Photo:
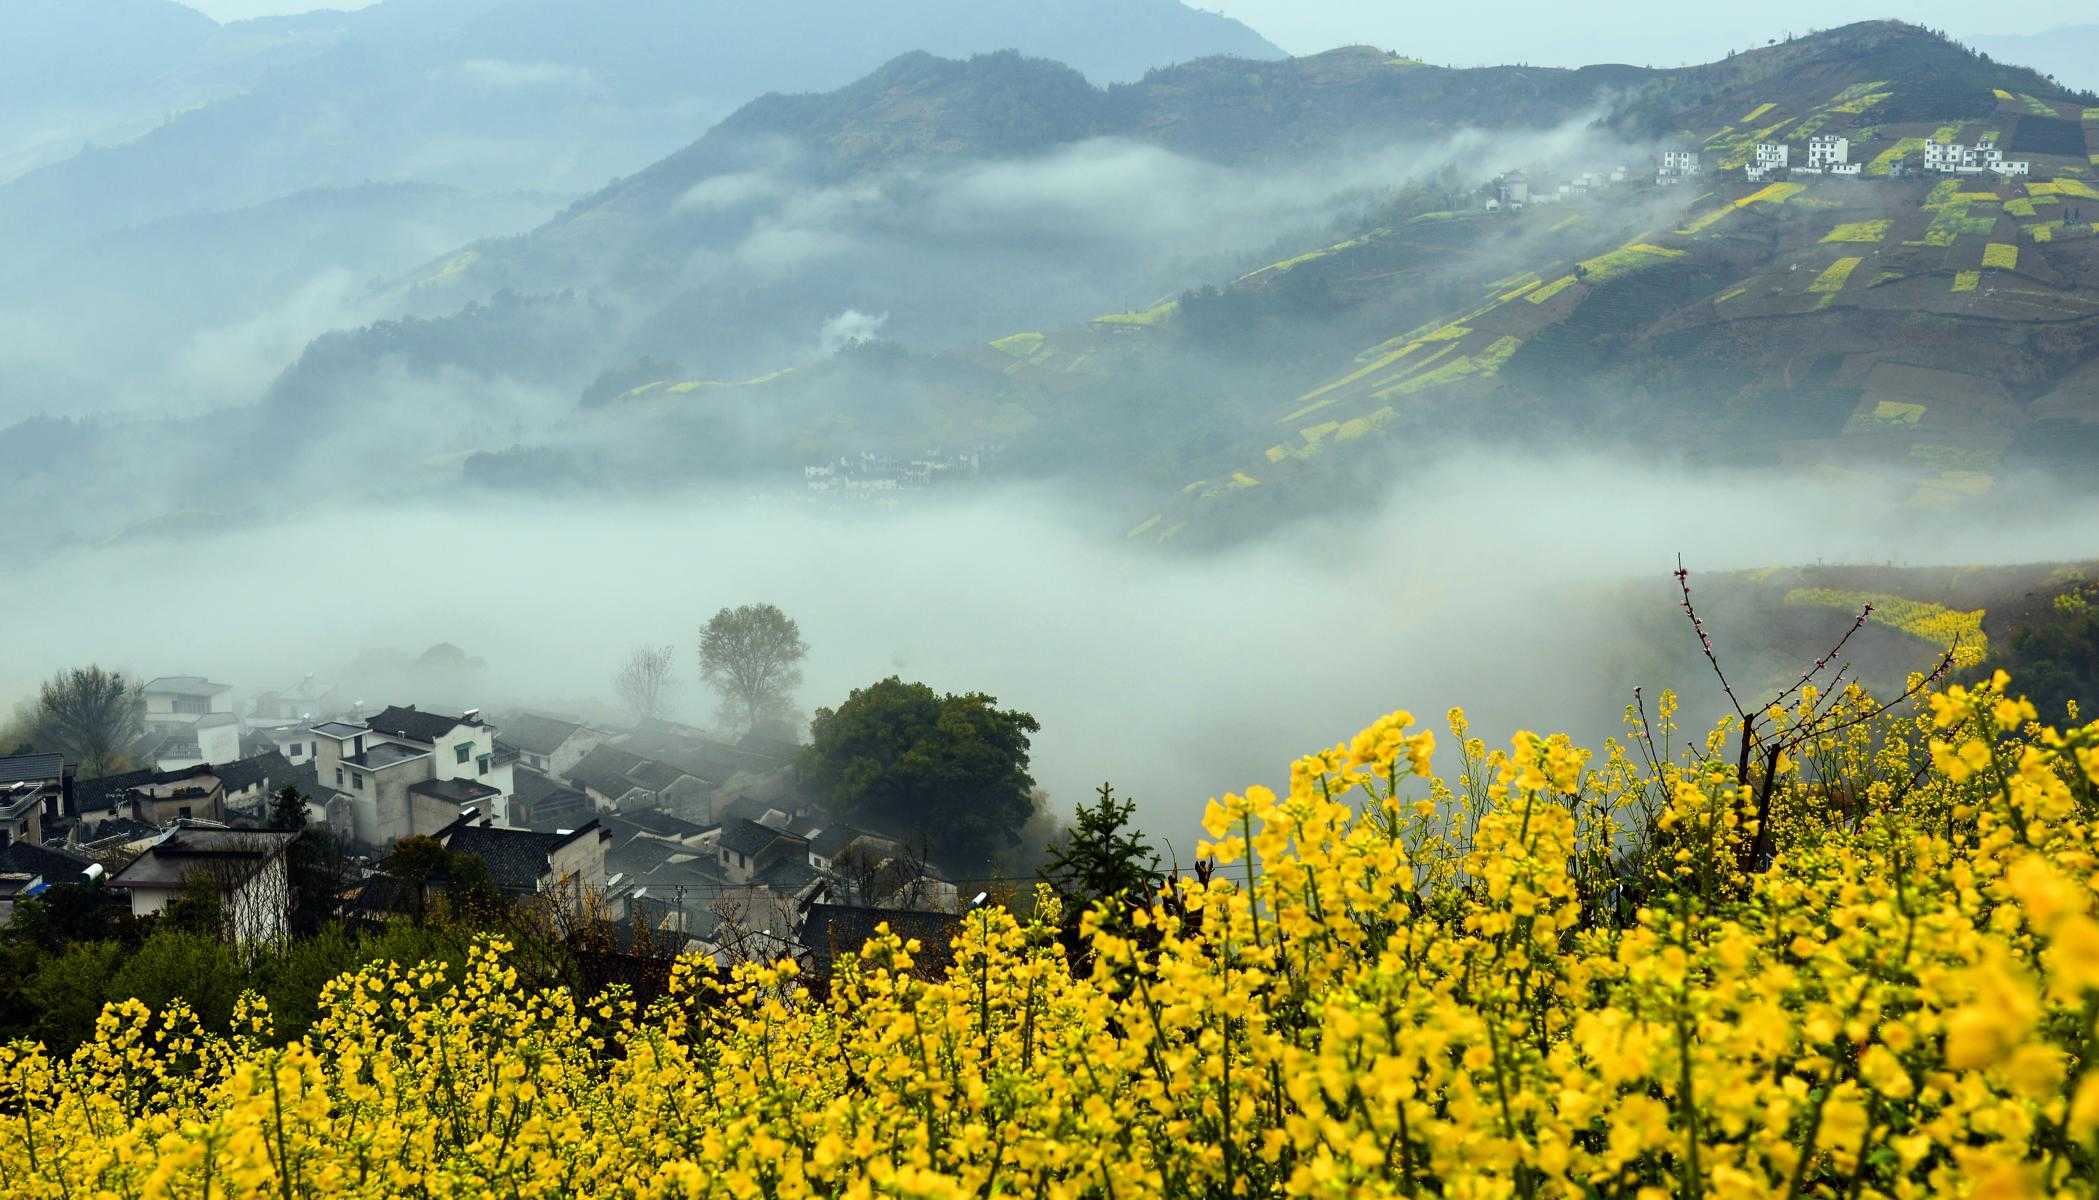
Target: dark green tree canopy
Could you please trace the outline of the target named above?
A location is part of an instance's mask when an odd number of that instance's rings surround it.
[[[923,683],[907,683],[894,676],[853,692],[837,709],[819,709],[811,725],[812,743],[801,759],[805,776],[840,819],[923,846],[931,860],[954,872],[980,870],[1002,851],[1015,846],[1034,809],[1034,781],[1028,773],[1031,734],[1040,730],[1036,719],[1024,711],[998,709],[996,698],[982,693],[940,695]]]
[[[287,783],[273,795],[270,811],[272,828],[289,831],[303,831],[307,828],[306,797],[295,784]]]

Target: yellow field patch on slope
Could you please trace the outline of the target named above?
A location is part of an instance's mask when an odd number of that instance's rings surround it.
[[[1688,236],[1701,232],[1731,213],[1760,203],[1783,204],[1804,190],[1805,185],[1791,182],[1781,182],[1769,184],[1755,192],[1732,201],[1695,219],[1676,231],[1679,235]]]
[[[1966,270],[1957,272],[1950,290],[1955,293],[1972,292],[1978,289],[1980,281],[1980,271],[1974,270]]]
[[[1888,175],[1894,163],[1922,150],[1925,142],[1923,137],[1905,137],[1898,140],[1895,144],[1880,152],[1865,168],[1865,173],[1869,175]]]
[[[1124,326],[1147,326],[1156,324],[1178,312],[1179,300],[1166,300],[1147,309],[1099,315],[1093,318],[1091,323],[1099,325]]]
[[[1296,267],[1363,245],[1377,235],[1371,234],[1345,240],[1326,247],[1316,249],[1268,265],[1242,275],[1234,282],[1244,282],[1266,274],[1286,272]],[[1456,214],[1427,214],[1425,215],[1446,218]]]
[[[2004,243],[1989,243],[1985,249],[1981,265],[1985,268],[2012,270],[2017,268],[2019,250],[2017,246]]]
[[[1687,252],[1645,243],[1630,243],[1608,253],[1581,261],[1579,266],[1588,273],[1590,282],[1602,282],[1649,268],[1669,259],[1686,257]]]
[[[1047,337],[1041,332],[1028,331],[1013,334],[995,340],[989,343],[992,348],[1013,357],[1028,358],[1043,346]]]
[[[1567,288],[1574,285],[1577,281],[1573,275],[1566,275],[1535,289],[1526,294],[1524,299],[1533,304],[1544,304]]]
[[[1431,370],[1417,372],[1398,382],[1381,388],[1372,393],[1376,398],[1385,399],[1414,394],[1469,378],[1493,376],[1521,345],[1521,340],[1512,336],[1499,337],[1478,354],[1460,356]]]
[[[2030,197],[2070,197],[2099,201],[2099,189],[2080,179],[2058,177],[2048,182],[2030,182],[2025,185]]]
[[[1776,107],[1775,103],[1767,102],[1758,105],[1738,120],[1737,124],[1747,124],[1758,119]]]
[[[1855,115],[1863,113],[1889,99],[1894,93],[1889,91],[1867,93],[1839,104],[1834,104],[1829,107],[1829,112]]]
[[[1789,590],[1783,598],[1784,605],[1834,608],[1857,611],[1871,604],[1870,623],[1892,628],[1942,648],[1958,644],[1954,665],[1963,669],[1979,664],[1987,656],[1988,640],[1981,627],[1987,610],[1958,611],[1932,602],[1915,600],[1893,594],[1825,588],[1797,588]]]
[[[1892,223],[1889,219],[1872,220],[1839,224],[1821,239],[1821,243],[1877,243],[1883,240]]]
[[[442,285],[463,275],[481,259],[480,250],[470,248],[461,252],[443,264],[435,271],[417,282],[415,286],[423,287]]]
[[[1398,364],[1425,346],[1435,343],[1454,343],[1471,333],[1469,328],[1453,323],[1417,333],[1395,347],[1395,341],[1389,341],[1358,357],[1361,366],[1345,375],[1308,392],[1298,398],[1299,408],[1279,419],[1279,423],[1292,423],[1334,402],[1336,393]],[[1446,344],[1439,352],[1410,367],[1415,370],[1441,357],[1456,347]]]
[[[1853,272],[1864,260],[1859,257],[1843,257],[1830,264],[1807,289],[1812,294],[1832,295],[1841,291]]]

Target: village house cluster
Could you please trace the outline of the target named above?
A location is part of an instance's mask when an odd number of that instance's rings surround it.
[[[86,779],[60,754],[0,756],[0,918],[56,883],[90,883],[122,894],[138,917],[158,913],[203,878],[218,895],[235,939],[257,944],[287,937],[292,891],[285,857],[304,827],[329,831],[354,865],[342,880],[338,916],[376,923],[420,912],[437,880],[410,881],[388,873],[387,855],[404,837],[432,838],[448,852],[480,859],[497,891],[573,923],[597,923],[621,941],[645,935],[659,949],[710,953],[723,962],[796,956],[821,969],[839,944],[857,947],[878,922],[927,927],[954,920],[962,897],[905,839],[832,821],[799,790],[792,741],[762,733],[733,738],[659,719],[613,727],[531,712],[436,711],[411,704],[364,705],[313,678],[255,698],[237,713],[232,688],[198,675],[157,678],[145,687],[145,733],[131,755],[135,770]],[[294,816],[281,795],[289,786],[302,798]]]
[[[1816,134],[1806,140],[1804,158],[1796,158],[1794,145],[1782,141],[1758,142],[1751,147],[1742,167],[1746,181],[1754,183],[1801,175],[1862,178],[1865,164],[1853,160],[1851,139],[1839,134]],[[1919,153],[1895,158],[1886,163],[1887,175],[1900,177],[1923,173],[2018,176],[2030,174],[2030,161],[2006,158],[1992,139],[1986,137],[1971,145],[1926,138]],[[1656,170],[1656,184],[1670,186],[1696,178],[1701,170],[1700,152],[1694,150],[1669,149],[1662,152]]]
[[[961,452],[932,452],[911,459],[870,451],[803,466],[804,491],[810,496],[830,500],[879,503],[895,499],[900,494],[977,478],[983,470],[985,454],[981,449]]]
[[[1523,170],[1511,170],[1499,176],[1484,188],[1484,207],[1489,211],[1520,211],[1530,206],[1568,203],[1588,197],[1607,186],[1627,183],[1632,170],[1624,165],[1607,168],[1585,170],[1552,182],[1534,181]]]

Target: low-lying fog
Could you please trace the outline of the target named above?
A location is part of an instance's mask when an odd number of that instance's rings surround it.
[[[1701,687],[1703,680],[1639,678],[1656,659],[1627,645],[1671,610],[1675,554],[1700,571],[1779,564],[2013,562],[2099,556],[2099,508],[2088,498],[2027,505],[2018,486],[1956,520],[1857,485],[1644,472],[1589,458],[1515,463],[1472,454],[1419,465],[1359,521],[1302,526],[1262,543],[1198,558],[1101,537],[1107,516],[1046,492],[984,489],[881,514],[839,514],[788,503],[696,494],[661,503],[517,503],[468,494],[443,507],[364,507],[182,542],[77,553],[0,582],[0,703],[22,698],[51,670],[94,660],[147,675],[202,672],[249,693],[335,672],[363,649],[453,643],[488,661],[486,707],[518,702],[557,709],[610,699],[609,677],[634,644],[676,642],[688,682],[695,628],[720,606],[772,600],[798,619],[810,647],[803,707],[836,704],[851,688],[895,672],[947,690],[985,690],[1041,719],[1033,770],[1062,812],[1105,778],[1139,800],[1145,823],[1185,849],[1206,796],[1282,777],[1289,760],[1401,705],[1438,724],[1445,706],[1463,701],[1492,740],[1520,724],[1609,733],[1632,685]],[[1597,601],[1602,586],[1643,580],[1645,614]],[[710,699],[689,687],[679,715],[705,721]]]

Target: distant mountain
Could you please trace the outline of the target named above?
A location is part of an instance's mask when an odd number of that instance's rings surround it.
[[[1080,318],[1136,293],[1201,281],[1201,255],[1223,262],[1328,219],[1327,190],[1383,188],[1421,167],[1394,147],[1427,147],[1461,129],[1547,130],[1597,107],[1641,78],[1628,67],[1540,73],[1511,67],[1452,72],[1357,46],[1310,57],[1258,62],[1214,58],[1158,69],[1134,83],[1098,88],[1068,66],[1006,52],[957,61],[913,52],[832,93],[766,96],[743,107],[690,146],[585,198],[528,236],[484,241],[434,263],[400,289],[409,310],[431,315],[500,293],[576,290],[615,301],[637,315],[632,352],[707,363],[721,373],[752,373],[812,346],[819,323],[845,309],[888,316],[884,335],[918,344],[955,344],[997,335],[1019,322]],[[1263,207],[1212,227],[1177,214],[1189,206],[1232,209],[1244,187],[1237,172],[1269,172],[1287,183]]]
[[[133,136],[168,111],[159,81],[203,50],[219,28],[208,18],[171,0],[11,0],[0,7],[0,180],[76,151],[82,139],[115,134]]]
[[[251,399],[313,338],[344,325],[366,323],[386,311],[374,304],[373,285],[466,238],[530,227],[561,207],[561,197],[539,194],[485,194],[426,184],[376,184],[301,192],[245,209],[172,218],[96,237],[81,245],[41,248],[0,263],[0,322],[11,334],[0,340],[0,394],[15,411],[72,414],[109,410],[187,414]]]
[[[2028,66],[2054,77],[2066,87],[2099,91],[2099,23],[2064,26],[2033,35],[1976,35],[1966,39],[1970,44],[2000,60]]]
[[[206,45],[219,28],[210,18],[173,0],[12,0],[0,9],[0,102],[13,106],[93,102],[113,91],[130,92],[141,82],[175,68]]]
[[[809,0],[759,5],[617,0],[389,0],[362,10],[218,26],[166,0],[13,0],[0,15],[0,93],[16,110],[13,140],[0,142],[0,179],[11,152],[17,163],[38,161],[70,136],[106,144],[0,187],[0,245],[67,241],[168,216],[243,207],[296,191],[381,180],[436,183],[478,190],[582,190],[657,158],[760,92],[837,87],[907,50],[962,54],[1010,48],[1059,56],[1101,81],[1131,78],[1154,66],[1219,54],[1274,58],[1281,53],[1241,24],[1167,0],[923,0],[892,6]],[[105,136],[144,116],[167,123],[119,146]],[[67,118],[88,98],[122,111]]]
[[[570,289],[658,316],[604,366],[645,353],[704,369],[636,387],[520,459],[534,476],[659,478],[878,447],[996,441],[1014,470],[1093,474],[1151,508],[1131,524],[1147,537],[1217,537],[1346,502],[1386,470],[1391,446],[1472,433],[1609,443],[1636,429],[1654,456],[1893,473],[1914,483],[1919,504],[1946,503],[2026,466],[2099,463],[2099,189],[2099,102],[1909,26],[1876,21],[1677,70],[1443,70],[1360,49],[1271,64],[1194,63],[1102,91],[1053,66],[1005,56],[955,64],[913,55],[838,93],[756,101],[693,146],[581,203],[529,236],[477,245],[417,278],[415,295]],[[1180,298],[1074,322],[1065,310],[1088,294],[1058,272],[1059,256],[1008,230],[977,229],[944,198],[988,156],[1052,190],[1075,145],[1139,145],[1219,168],[1239,188],[1293,172],[1321,174],[1376,146],[1431,146],[1454,134],[1474,150],[1464,169],[1388,189],[1384,207]],[[780,330],[810,338],[820,315],[846,304],[890,317],[882,332],[909,345],[769,374],[737,353],[787,355]],[[1633,178],[1588,200],[1488,213],[1473,187],[1517,154],[1541,158],[1540,185],[1629,161]],[[1897,180],[1890,165],[1932,138],[1987,137],[2034,164],[2029,179]],[[1739,169],[1754,143],[1842,133],[1868,177],[1747,184]],[[823,226],[851,247],[798,248],[757,278],[739,272],[736,256],[794,229],[793,208],[874,203],[888,250],[865,250],[868,224]],[[1696,188],[1653,188],[1650,148],[1699,148],[1715,172]],[[1061,246],[1062,260],[1131,288],[1142,274],[1100,246]],[[942,258],[957,239],[1004,252],[974,275]],[[1003,323],[975,346],[952,340]]]
[[[1215,540],[1353,503],[1390,473],[1394,451],[1472,435],[1637,449],[1653,458],[1892,474],[1912,484],[1920,504],[1951,503],[2029,465],[2099,463],[2099,101],[1898,22],[1850,26],[1685,69],[1443,69],[1362,47],[1283,61],[1200,59],[1104,88],[1062,65],[1007,52],[957,60],[912,52],[832,92],[766,95],[678,151],[587,196],[525,234],[468,243],[393,281],[382,320],[315,339],[259,406],[212,425],[211,442],[263,475],[307,460],[396,489],[649,487],[777,472],[840,454],[991,445],[1002,473],[1083,480],[1096,497],[1122,501],[1143,538]],[[1739,169],[1755,143],[1842,133],[1868,177],[1748,183]],[[1988,137],[2035,165],[2029,179],[1899,179],[1889,170],[1928,139]],[[1521,211],[1486,211],[1479,186],[1506,168],[1528,168],[1538,192],[1623,163],[1629,179]],[[1713,172],[1693,187],[1654,187],[1651,155],[1664,147],[1701,150]]]

